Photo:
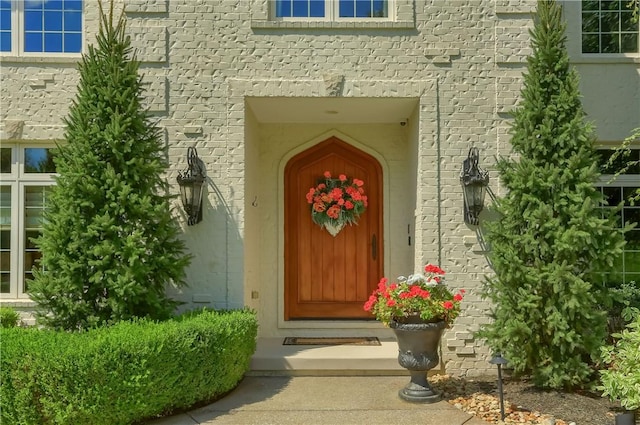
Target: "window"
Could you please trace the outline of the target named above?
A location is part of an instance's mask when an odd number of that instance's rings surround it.
[[[337,20],[342,19],[367,18],[388,18],[388,0],[275,0],[275,18],[309,18]]]
[[[82,49],[82,16],[83,4],[82,0],[0,0],[0,52],[17,54],[54,53],[80,53]]]
[[[4,145],[0,150],[0,170],[1,174],[0,195],[0,298],[27,298],[28,286],[33,274],[33,268],[37,267],[41,254],[32,240],[41,234],[43,213],[47,205],[51,186],[54,184],[55,166],[53,162],[53,147],[42,145],[18,145],[8,146]]]
[[[582,0],[582,53],[639,53],[639,23],[633,19],[633,3],[628,0]]]
[[[609,277],[609,281],[625,283],[633,282],[640,283],[640,226],[640,202],[632,200],[637,196],[640,185],[640,163],[628,170],[626,174],[620,176],[612,182],[613,174],[619,169],[623,162],[621,161],[606,169],[604,165],[600,168],[603,174],[600,189],[609,204],[604,208],[614,208],[624,200],[624,206],[618,214],[618,223],[620,227],[628,223],[637,223],[636,227],[625,233],[626,244],[623,256],[615,266],[613,273]],[[640,149],[631,149],[632,156],[624,161],[640,161]],[[603,165],[614,152],[609,150],[600,150]]]

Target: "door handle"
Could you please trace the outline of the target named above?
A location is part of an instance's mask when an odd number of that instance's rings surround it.
[[[372,258],[374,261],[377,260],[377,238],[375,234],[373,234],[372,237],[371,244],[372,254]]]

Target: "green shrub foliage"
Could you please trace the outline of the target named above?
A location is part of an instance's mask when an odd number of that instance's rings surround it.
[[[225,394],[236,386],[249,368],[251,358],[256,348],[257,321],[254,313],[249,311],[214,312],[204,311],[178,320],[171,320],[158,323],[143,319],[120,322],[113,326],[75,333],[27,328],[2,329],[0,335],[2,342],[2,356],[0,360],[0,395],[1,423],[19,425],[78,424],[107,425],[130,424],[192,406],[197,403],[212,400]]]
[[[184,285],[184,270],[190,259],[184,253],[184,243],[178,238],[179,228],[171,215],[166,183],[161,177],[168,165],[159,131],[142,107],[143,82],[138,73],[139,64],[132,56],[129,37],[125,35],[125,16],[113,23],[113,4],[108,15],[100,7],[101,19],[96,46],[90,45],[79,66],[80,78],[77,96],[66,119],[65,143],[60,145],[56,160],[59,176],[48,201],[42,235],[37,242],[43,253],[41,265],[45,271],[35,270],[35,280],[30,284],[30,293],[41,309],[39,318],[42,323],[56,328],[81,329],[135,317],[166,318],[174,312],[175,304],[165,293],[167,284]]]
[[[2,306],[0,309],[0,327],[5,328],[11,328],[17,326],[20,321],[20,315],[13,308]]]
[[[569,65],[561,7],[552,0],[540,0],[534,27],[531,32],[533,53],[528,59],[521,101],[514,113],[511,142],[515,159],[500,159],[498,165],[501,180],[509,193],[494,204],[500,218],[486,225],[486,238],[490,247],[489,259],[496,275],[486,280],[484,295],[493,302],[493,322],[482,329],[479,335],[486,338],[490,347],[504,356],[517,373],[531,374],[537,386],[549,388],[580,387],[594,378],[592,365],[606,337],[606,317],[599,305],[607,300],[600,272],[610,269],[621,253],[624,242],[622,229],[617,229],[611,217],[604,217],[600,205],[603,198],[594,186],[598,175],[591,125],[586,122],[580,99],[577,74]]]
[[[620,334],[613,335],[618,339],[615,345],[602,348],[603,357],[609,368],[601,372],[602,385],[603,395],[619,401],[623,407],[629,410],[635,410],[640,409],[640,311],[636,308],[634,312],[635,317]]]

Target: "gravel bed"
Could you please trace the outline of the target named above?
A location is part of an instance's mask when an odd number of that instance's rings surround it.
[[[568,425],[613,425],[615,421],[614,416],[620,410],[619,406],[594,393],[582,392],[543,391],[535,388],[529,381],[510,378],[504,378],[503,384],[505,412],[505,421],[501,421],[499,397],[496,377],[458,378],[445,375],[436,375],[428,379],[436,390],[442,392],[445,400],[456,407],[489,423],[496,424]]]

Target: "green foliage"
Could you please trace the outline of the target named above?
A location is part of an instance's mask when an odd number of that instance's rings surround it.
[[[493,302],[493,322],[481,329],[479,336],[487,339],[489,346],[504,356],[517,373],[531,374],[538,387],[555,388],[579,387],[593,379],[592,360],[598,356],[606,334],[606,316],[597,306],[608,301],[603,289],[601,272],[610,268],[621,254],[624,242],[622,231],[616,227],[612,217],[604,217],[599,205],[604,200],[594,186],[598,176],[591,126],[586,122],[580,99],[577,74],[570,68],[565,43],[566,39],[561,7],[552,0],[540,0],[535,25],[531,33],[533,53],[528,59],[528,70],[524,77],[523,99],[514,113],[511,144],[519,159],[501,159],[498,164],[500,176],[509,193],[494,205],[501,218],[486,225],[486,237],[491,249],[489,257],[496,275],[485,281],[484,295]]]
[[[1,306],[0,309],[0,327],[5,328],[11,328],[16,327],[20,320],[20,315],[14,309],[9,307]]]
[[[628,159],[631,153],[631,144],[640,142],[640,127],[633,129],[631,134],[625,139],[621,145],[617,147],[609,158],[605,166],[614,170],[612,181],[616,179],[621,175],[627,173],[633,173],[638,171],[631,171],[634,169],[640,168],[640,160],[636,159]],[[633,197],[629,199],[630,204],[634,205],[640,201],[640,189],[638,189]],[[623,162],[620,167],[619,162]]]
[[[41,264],[45,271],[35,270],[29,293],[41,309],[38,319],[44,324],[61,329],[83,329],[134,317],[168,318],[177,304],[165,295],[166,284],[184,285],[184,270],[190,260],[184,253],[184,244],[178,237],[179,229],[171,215],[165,180],[161,178],[168,165],[159,131],[142,107],[142,80],[138,73],[139,63],[132,56],[129,37],[125,35],[125,20],[124,15],[113,25],[113,3],[109,15],[102,11],[97,46],[90,46],[79,67],[80,79],[77,97],[73,103],[66,121],[65,143],[59,146],[56,162],[59,177],[48,202],[42,236],[36,241],[44,255]]]
[[[640,409],[640,310],[634,309],[635,318],[622,333],[614,335],[619,339],[615,345],[602,348],[603,358],[610,368],[601,372],[602,385],[598,388],[603,391],[603,396],[609,396],[611,400],[619,400],[622,406],[629,410]]]
[[[635,306],[640,306],[640,283],[633,281],[632,282],[616,284],[615,285],[609,284],[609,290],[612,300],[611,307],[607,309],[608,321],[609,328],[608,331],[610,335],[621,332],[631,319],[624,313]]]
[[[0,395],[1,423],[20,425],[77,424],[108,425],[129,424],[192,406],[197,403],[214,399],[226,393],[235,387],[248,369],[256,346],[257,322],[254,312],[236,311],[222,312],[204,311],[184,318],[156,323],[144,318],[79,333],[20,328],[1,330],[2,354],[0,361]]]

